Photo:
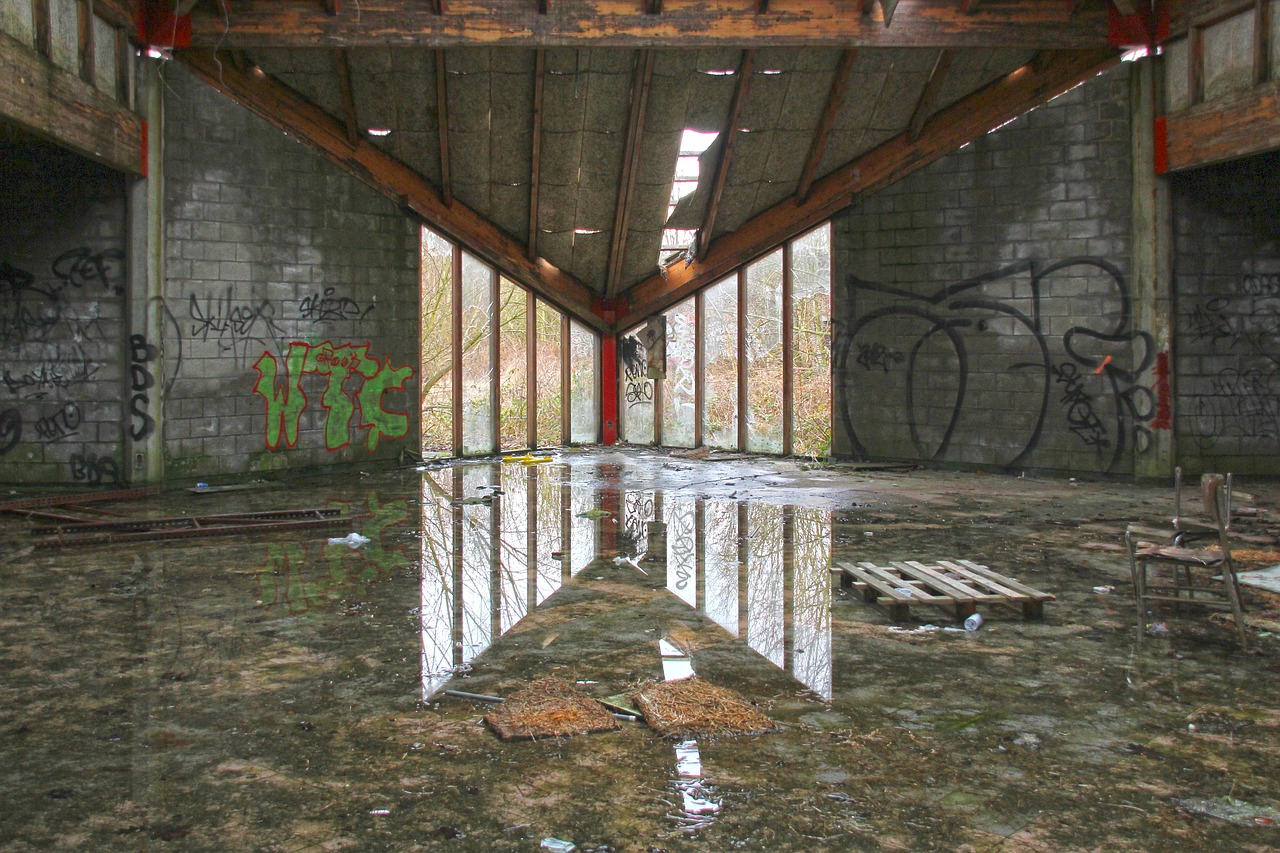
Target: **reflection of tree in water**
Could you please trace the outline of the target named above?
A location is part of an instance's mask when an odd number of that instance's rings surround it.
[[[747,642],[752,648],[779,667],[784,666],[784,583],[782,543],[782,507],[760,503],[749,503],[745,535],[748,547],[747,564],[748,571],[747,612],[749,617]]]
[[[792,561],[794,581],[792,587],[792,620],[796,651],[793,668],[796,679],[824,697],[831,696],[831,587],[830,576],[831,524],[829,511],[797,507],[793,513],[792,532]]]

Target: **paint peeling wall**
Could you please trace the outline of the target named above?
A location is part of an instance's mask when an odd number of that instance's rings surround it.
[[[1177,430],[1180,461],[1190,469],[1280,475],[1280,285],[1280,154],[1271,154],[1169,176],[1173,207],[1177,342],[1175,368],[1178,385]]]
[[[417,228],[393,203],[197,80],[173,63],[164,67],[166,211],[164,313],[166,473],[171,477],[319,466],[418,451],[418,260]]]
[[[1149,447],[1158,409],[1157,392],[1136,379],[1158,360],[1150,335],[1132,323],[1131,248],[1132,165],[1128,65],[1077,88],[902,181],[858,202],[835,222],[836,269],[834,362],[836,454],[873,459],[905,459],[999,468],[1132,473],[1135,455]]]
[[[120,175],[74,154],[39,143],[0,136],[0,287],[0,481],[8,483],[51,483],[96,486],[118,485],[123,479],[122,397],[125,380],[125,181]]]

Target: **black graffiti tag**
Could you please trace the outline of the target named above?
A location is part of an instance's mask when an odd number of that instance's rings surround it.
[[[1067,424],[1072,433],[1080,437],[1086,446],[1102,449],[1109,448],[1111,444],[1107,437],[1106,428],[1094,410],[1093,397],[1083,390],[1083,381],[1079,373],[1078,366],[1070,362],[1064,362],[1051,369],[1056,382],[1063,386],[1063,393],[1059,400],[1066,408]]]
[[[78,434],[78,428],[83,420],[78,406],[72,402],[68,402],[59,410],[53,414],[42,418],[35,423],[35,430],[40,439],[47,443],[53,443]]]
[[[75,482],[84,482],[92,486],[96,486],[104,484],[118,485],[122,483],[119,464],[114,458],[107,456],[99,456],[91,451],[72,454],[69,461],[71,477]]]
[[[147,391],[155,385],[155,379],[147,364],[155,360],[157,351],[155,346],[147,343],[143,335],[135,334],[130,337],[130,371],[132,396],[130,402],[130,416],[134,419],[130,426],[130,436],[135,441],[139,441],[151,434],[154,428],[154,420],[148,411],[150,400]]]
[[[302,300],[299,307],[300,318],[315,323],[338,320],[361,320],[375,309],[377,305],[371,304],[362,309],[355,301],[347,297],[339,297],[335,295],[335,287],[324,288],[323,295],[309,295]]]

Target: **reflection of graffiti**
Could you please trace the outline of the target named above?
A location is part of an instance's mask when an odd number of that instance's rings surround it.
[[[35,431],[42,441],[50,444],[78,434],[78,428],[82,420],[80,410],[74,402],[68,402],[58,411],[51,415],[41,418],[35,425]]]
[[[345,598],[363,598],[371,584],[387,576],[396,569],[411,565],[411,561],[402,550],[388,548],[383,540],[388,528],[404,523],[410,518],[408,500],[400,499],[381,504],[375,496],[369,499],[369,514],[361,514],[360,530],[372,541],[355,552],[346,546],[322,545],[322,561],[309,559],[306,546],[296,543],[268,545],[267,562],[258,575],[260,590],[259,599],[266,610],[281,606],[292,614],[330,606]]]
[[[136,420],[130,425],[130,436],[135,441],[141,440],[153,432],[154,420],[148,412],[150,398],[146,392],[155,385],[155,380],[147,364],[155,360],[157,351],[155,346],[147,343],[143,335],[135,334],[130,337],[130,372],[132,396],[130,402],[130,416]]]
[[[195,340],[216,342],[221,352],[230,352],[241,358],[247,358],[252,343],[274,345],[283,334],[274,319],[276,311],[274,303],[266,298],[254,301],[236,302],[233,298],[232,286],[228,285],[222,296],[207,295],[201,300],[194,294],[190,294],[188,309],[191,320],[190,337]]]
[[[1053,435],[1074,434],[1104,456],[1098,463],[1104,471],[1115,468],[1130,448],[1141,451],[1151,444],[1148,423],[1156,414],[1156,400],[1150,389],[1137,383],[1137,377],[1154,363],[1153,340],[1146,332],[1130,329],[1131,303],[1127,283],[1117,266],[1100,258],[1073,258],[1045,265],[1030,260],[946,286],[927,296],[851,277],[852,300],[860,312],[836,340],[836,375],[851,377],[851,363],[867,354],[866,372],[848,386],[840,416],[855,452],[862,456],[914,456],[938,460],[990,453],[999,446],[997,464],[1024,465],[1042,443],[1049,414],[1050,391],[1055,383],[1061,388],[1065,430],[1055,430]],[[1101,328],[1065,325],[1074,299],[1082,293],[1098,296]],[[906,378],[874,370],[872,356],[890,340],[908,342],[902,352]],[[952,443],[960,434],[973,439],[955,451]],[[902,424],[908,428],[905,438],[898,437]]]
[[[4,455],[21,440],[22,420],[20,412],[15,409],[7,409],[0,413],[0,455]]]
[[[79,453],[72,454],[70,458],[70,470],[72,479],[77,482],[85,482],[89,485],[94,486],[105,484],[112,485],[118,485],[122,484],[119,465],[115,459],[109,456],[99,456],[94,452],[86,450]]]
[[[284,358],[285,372],[283,384],[276,383],[280,370],[276,357],[266,351],[253,366],[260,376],[252,390],[266,400],[266,446],[278,450],[282,436],[286,447],[294,447],[297,441],[300,417],[309,402],[301,384],[304,374],[326,375],[327,381],[320,403],[327,412],[325,435],[327,449],[336,450],[348,445],[355,411],[352,398],[343,385],[352,375],[362,376],[363,381],[354,401],[359,403],[361,420],[355,424],[356,429],[368,428],[367,449],[375,451],[382,436],[397,440],[408,433],[408,414],[384,410],[382,403],[383,393],[401,389],[414,372],[408,365],[398,368],[391,367],[389,355],[381,362],[367,356],[368,344],[348,344],[336,346],[329,340],[317,345],[292,341]]]
[[[865,343],[858,343],[859,354],[856,360],[858,364],[869,371],[880,367],[885,373],[889,372],[891,366],[901,364],[905,358],[903,353],[891,349],[878,342]]]
[[[347,297],[339,297],[335,295],[335,287],[324,288],[323,295],[309,295],[300,301],[299,314],[302,319],[316,323],[339,320],[360,320],[376,309],[376,305],[372,304],[362,308],[353,300]]]

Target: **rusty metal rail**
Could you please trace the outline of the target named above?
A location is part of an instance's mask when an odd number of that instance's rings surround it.
[[[71,525],[62,530],[34,540],[35,548],[52,548],[143,541],[153,541],[243,535],[266,531],[288,531],[332,527],[349,524],[352,518],[338,514],[339,510],[320,510],[324,515],[316,516],[317,510],[309,510],[313,517],[289,518],[288,514],[309,511],[285,511],[286,517],[278,520],[266,519],[248,520],[234,516],[224,517],[212,526],[200,526],[198,516],[181,519],[189,523],[185,526],[174,526],[146,529],[130,528],[128,524],[106,525]],[[89,526],[96,528],[97,533],[80,529]]]
[[[193,528],[199,529],[214,528],[233,524],[257,527],[292,520],[330,519],[341,514],[343,509],[336,508],[307,508],[253,512],[198,515],[154,518],[131,518],[114,521],[97,521],[74,522],[36,527],[31,531],[35,535],[55,535],[97,532],[133,532]]]
[[[14,512],[21,513],[25,510],[51,507],[70,506],[107,501],[128,500],[156,495],[165,490],[163,486],[150,486],[131,489],[109,491],[72,493],[51,495],[0,502],[0,512]]]

